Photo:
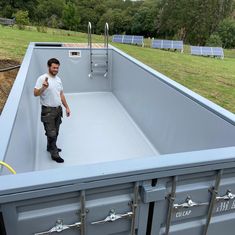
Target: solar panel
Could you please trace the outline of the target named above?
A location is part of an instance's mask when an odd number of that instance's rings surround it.
[[[152,48],[159,48],[157,49],[162,48],[162,40],[153,40],[152,43]]]
[[[173,41],[173,47],[174,49],[183,50],[183,41]]]
[[[183,51],[183,41],[166,40],[162,40],[156,39],[152,41],[152,48],[163,49],[170,49]]]
[[[132,44],[134,36],[130,35],[124,35],[123,42],[124,43],[128,44]]]
[[[223,48],[219,47],[205,47],[195,46],[191,46],[191,54],[193,55],[210,56],[224,58]]]
[[[191,54],[194,55],[202,55],[201,47],[195,46],[191,46]]]
[[[113,39],[112,40],[113,42],[122,43],[123,41],[123,35],[113,35]]]
[[[224,55],[223,48],[219,47],[213,47],[213,55],[219,57],[224,58]]]
[[[143,45],[144,44],[144,40],[143,36],[134,36],[132,43],[134,44]]]
[[[15,22],[15,18],[13,19],[4,18],[0,18],[0,24],[5,25],[13,25]]]
[[[142,45],[143,47],[144,43],[144,38],[143,36],[129,35],[113,35],[112,43],[113,42],[122,43],[129,44],[133,44]]]
[[[171,40],[163,40],[163,41],[162,45],[163,43],[162,48],[165,49],[173,49],[173,44]]]
[[[201,47],[203,57],[204,56],[213,56],[213,51],[211,47]]]

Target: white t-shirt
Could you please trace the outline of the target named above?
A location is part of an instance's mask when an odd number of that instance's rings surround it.
[[[41,88],[44,81],[45,81],[46,77],[48,77],[48,81],[49,85],[47,89],[40,95],[40,101],[41,105],[42,105],[50,107],[57,107],[61,105],[62,104],[60,95],[61,91],[63,91],[62,81],[61,80],[57,75],[53,77],[47,73],[45,73],[38,78],[35,87],[36,89],[40,89]]]

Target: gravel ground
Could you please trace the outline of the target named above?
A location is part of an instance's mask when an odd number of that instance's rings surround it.
[[[10,71],[4,72],[0,72],[0,113],[1,113],[3,109],[14,82],[19,69],[15,69]],[[18,61],[10,60],[0,60],[0,69],[2,69],[14,66],[19,64],[19,62]]]

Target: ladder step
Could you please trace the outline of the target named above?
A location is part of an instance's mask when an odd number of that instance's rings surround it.
[[[108,71],[107,70],[103,71],[94,71],[93,69],[92,74],[104,74]]]
[[[106,67],[108,63],[107,62],[105,63],[100,63],[92,62],[93,66],[96,67]]]
[[[98,75],[96,76],[100,75],[106,78],[108,78],[107,75],[108,77],[108,72],[107,71],[105,72],[100,73],[102,72],[98,73],[91,72],[91,73],[87,75],[89,76],[87,77],[94,78],[95,75]]]
[[[92,56],[99,56],[106,57],[107,55],[107,53],[103,54],[97,54],[91,53]]]

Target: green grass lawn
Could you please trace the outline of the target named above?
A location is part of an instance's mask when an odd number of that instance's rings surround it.
[[[13,59],[17,60],[22,61],[24,55],[28,45],[31,42],[87,42],[87,36],[85,33],[81,33],[69,31],[55,29],[51,29],[47,28],[47,32],[38,32],[35,27],[29,27],[25,30],[20,30],[15,27],[11,28],[12,27],[4,27],[0,25],[0,59],[4,58]],[[103,37],[94,35],[93,38],[94,42],[103,42]]]
[[[147,47],[144,48],[130,45],[118,44],[112,44],[127,53],[174,80],[225,108],[235,113],[235,50],[225,50],[225,60],[196,56],[191,56],[189,53],[189,46],[185,46],[184,53],[166,51],[154,49]],[[83,33],[79,33],[61,30],[51,29],[47,29],[47,33],[38,32],[34,26],[26,30],[19,30],[15,27],[0,27],[0,58],[16,59],[21,61],[24,55],[29,42],[34,41],[75,42],[87,42],[87,35]],[[103,42],[103,37],[95,35],[92,40],[95,42]],[[150,45],[150,40],[146,38],[146,46]]]

